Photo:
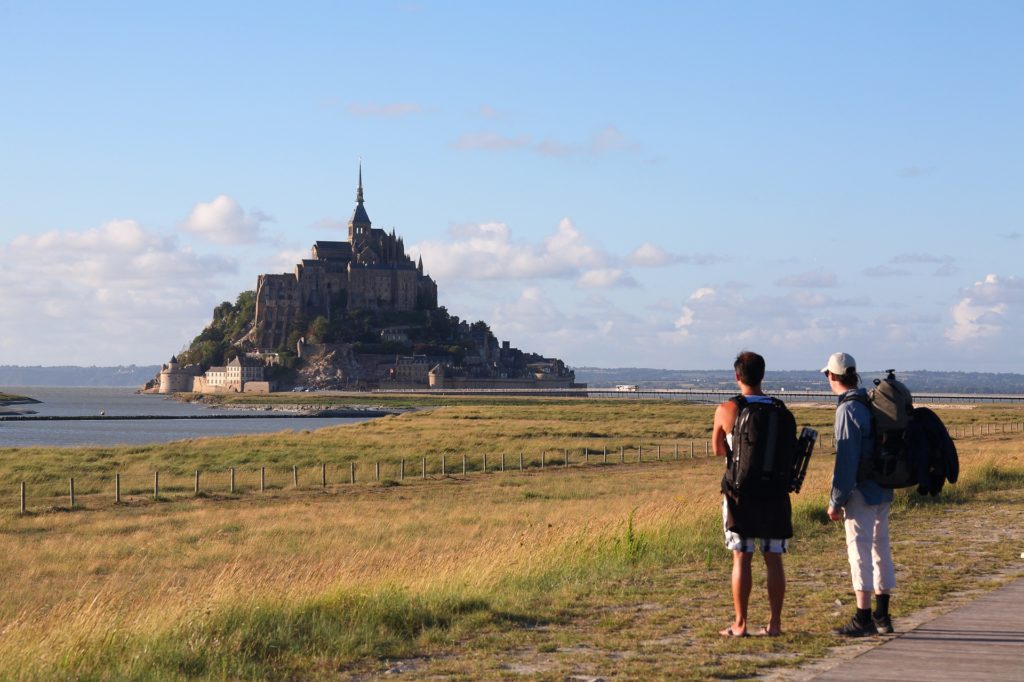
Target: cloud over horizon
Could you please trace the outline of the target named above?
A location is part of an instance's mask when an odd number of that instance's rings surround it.
[[[1024,302],[1024,279],[1011,276],[1002,278],[995,274],[989,274],[982,280],[976,282],[964,290],[962,299],[953,306],[950,312],[952,323],[946,330],[945,336],[956,344],[999,336],[1006,332],[1008,327],[1016,327],[1009,332],[1018,337],[1024,330],[1019,312]]]
[[[5,306],[0,307],[0,349],[20,348],[20,362],[54,364],[46,358],[61,358],[65,364],[152,362],[153,357],[139,355],[153,348],[165,348],[168,353],[176,351],[203,327],[215,302],[213,294],[224,277],[237,271],[237,264],[229,258],[196,254],[191,248],[179,246],[174,238],[151,231],[133,220],[114,220],[88,230],[51,231],[38,235],[21,235],[0,246],[0,287],[6,294]]]

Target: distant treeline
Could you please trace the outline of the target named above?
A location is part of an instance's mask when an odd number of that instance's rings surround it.
[[[594,388],[613,386],[623,384],[634,384],[644,388],[717,388],[732,389],[735,385],[733,370],[669,370],[646,368],[610,368],[574,367],[576,380]],[[898,371],[897,375],[912,391],[933,393],[1004,394],[1024,394],[1024,374],[1005,373],[918,371]],[[818,371],[767,371],[765,379],[765,388],[769,390],[827,390],[828,386]],[[870,370],[861,373],[864,383],[869,386],[872,379],[882,377],[884,372]]]
[[[139,387],[156,376],[160,369],[159,365],[139,366],[135,365],[106,367],[50,366],[18,366],[0,365],[0,387],[48,386],[89,387]]]

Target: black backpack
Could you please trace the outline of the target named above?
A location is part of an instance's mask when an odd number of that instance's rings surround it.
[[[730,399],[737,405],[738,411],[732,434],[732,450],[729,454],[728,467],[722,483],[723,491],[745,496],[762,497],[789,493],[792,488],[797,445],[795,418],[782,401],[772,398],[770,403],[749,401],[741,395]]]
[[[877,379],[867,398],[857,394],[846,397],[842,402],[853,400],[868,406],[871,416],[871,428],[875,447],[872,456],[861,460],[858,470],[858,481],[873,480],[881,487],[890,489],[917,486],[920,494],[937,495],[946,480],[954,484],[958,477],[958,454],[946,428],[937,415],[926,408],[913,408],[910,391],[895,378],[894,370],[888,370],[885,379]]]

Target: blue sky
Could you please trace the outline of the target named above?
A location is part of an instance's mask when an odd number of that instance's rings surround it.
[[[344,239],[362,155],[368,212],[376,227],[395,228],[439,282],[441,304],[462,318],[487,320],[500,339],[577,365],[722,368],[742,349],[758,350],[778,369],[818,368],[835,349],[850,352],[867,368],[1023,371],[1024,135],[1024,6],[1014,2],[786,3],[316,3],[41,3],[0,0],[0,364],[160,363],[206,325],[214,305],[254,286],[259,272],[287,272],[316,239]]]

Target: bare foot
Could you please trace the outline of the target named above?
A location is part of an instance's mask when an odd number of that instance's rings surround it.
[[[745,629],[739,629],[732,625],[731,625],[726,628],[719,631],[719,635],[727,637],[746,637],[747,633]]]
[[[772,637],[781,635],[781,630],[776,630],[774,631],[769,629],[768,626],[763,626],[759,628],[755,634],[759,636],[772,636]]]

